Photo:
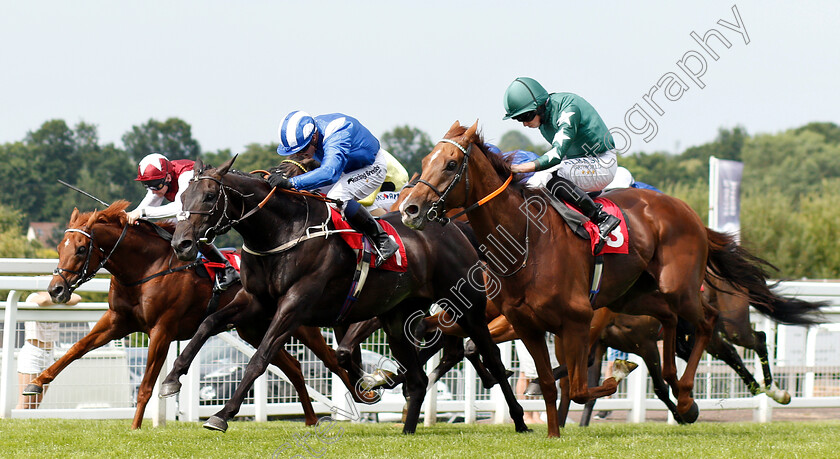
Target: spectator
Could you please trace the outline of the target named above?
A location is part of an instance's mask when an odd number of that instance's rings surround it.
[[[55,361],[54,352],[54,346],[58,339],[59,323],[27,321],[25,325],[25,341],[18,355],[17,366],[19,387],[21,391],[42,372]],[[43,387],[45,391],[37,395],[25,396],[21,393],[16,409],[36,409],[40,404],[47,387]],[[54,304],[46,291],[29,294],[25,301],[29,303],[34,303],[40,306],[48,306]],[[66,304],[71,306],[77,304],[82,298],[77,294],[72,294],[70,299]]]

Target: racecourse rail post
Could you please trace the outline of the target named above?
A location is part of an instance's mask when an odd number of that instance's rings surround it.
[[[437,420],[437,398],[438,394],[437,387],[437,383],[430,380],[425,399],[424,426],[431,426],[435,424]],[[428,374],[440,363],[440,355],[442,351],[438,351],[426,364],[425,372]]]
[[[468,424],[475,424],[477,416],[476,409],[476,387],[477,375],[474,367],[470,364],[465,364],[464,367],[465,380],[464,378],[465,392],[465,402],[464,414],[465,418],[464,422]]]
[[[507,403],[498,384],[491,389],[491,398],[494,408],[494,423],[501,424],[511,421]],[[512,354],[512,341],[508,341],[498,345],[501,352],[502,361],[505,368],[510,368],[512,363],[511,352]]]
[[[0,382],[0,418],[11,418],[11,411],[17,400],[17,387],[14,355],[17,319],[17,306],[21,293],[20,291],[10,290],[7,298],[4,319],[3,331],[2,368]]]
[[[628,415],[627,421],[631,423],[640,423],[645,422],[646,412],[647,384],[648,370],[642,358],[635,354],[630,353],[628,356],[631,362],[638,364],[638,368],[627,377],[627,388],[628,396],[632,403],[631,409]]]

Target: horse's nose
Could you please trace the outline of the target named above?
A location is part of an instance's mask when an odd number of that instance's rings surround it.
[[[53,302],[58,304],[63,303],[70,298],[65,298],[66,289],[63,285],[59,284],[51,285],[47,290]]]
[[[418,206],[414,204],[407,206],[404,210],[404,214],[409,217],[413,219],[417,217],[419,213],[419,206]]]
[[[180,253],[184,253],[190,251],[193,245],[193,241],[192,241],[188,239],[183,239],[176,244],[174,244],[174,246],[175,250]]]

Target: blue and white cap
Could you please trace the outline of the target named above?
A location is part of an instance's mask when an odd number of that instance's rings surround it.
[[[281,155],[290,155],[298,152],[306,147],[311,141],[315,127],[315,122],[314,118],[304,111],[293,111],[287,115],[278,128],[278,132],[280,143],[277,149],[277,153]]]

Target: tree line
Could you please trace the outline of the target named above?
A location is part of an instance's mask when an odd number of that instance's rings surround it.
[[[708,214],[708,160],[710,156],[744,162],[744,175],[742,185],[742,243],[755,253],[776,265],[782,278],[840,278],[840,254],[835,250],[834,235],[840,233],[840,216],[831,206],[840,200],[840,127],[833,123],[812,123],[783,132],[751,135],[742,127],[721,128],[713,141],[673,154],[662,152],[623,154],[618,161],[640,179],[688,202],[705,221]],[[88,211],[100,205],[57,183],[58,179],[74,184],[108,202],[124,198],[137,204],[146,191],[135,180],[137,162],[148,153],[159,152],[171,159],[200,159],[215,166],[234,156],[232,150],[203,151],[187,122],[176,117],[163,121],[153,120],[130,128],[122,137],[122,146],[100,142],[95,124],[81,122],[71,127],[63,119],[49,120],[19,141],[0,145],[0,176],[5,181],[0,190],[0,257],[55,257],[54,249],[25,241],[24,233],[30,222],[44,221],[57,223],[61,230],[54,234],[51,244],[58,241],[73,208]],[[382,146],[400,159],[410,173],[419,172],[421,159],[434,147],[430,136],[419,129],[404,124],[379,136]],[[279,163],[275,143],[251,143],[238,152],[236,168],[245,171],[271,168]],[[497,144],[503,152],[520,149],[542,153],[548,149],[548,144],[533,144],[519,129],[504,133]],[[217,241],[219,245],[238,246],[241,242],[235,233]]]

